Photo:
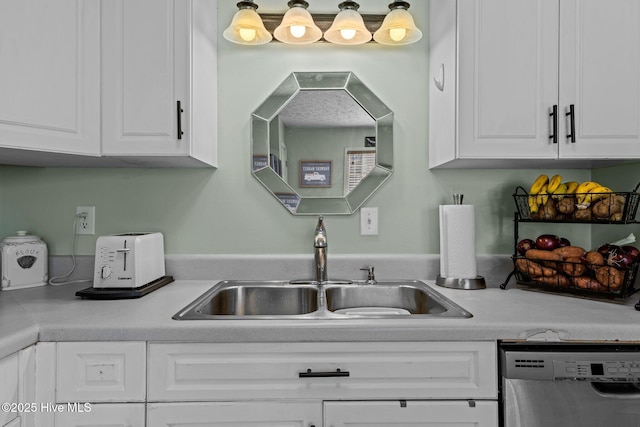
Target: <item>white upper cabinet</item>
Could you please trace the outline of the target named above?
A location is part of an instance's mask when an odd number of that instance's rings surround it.
[[[35,150],[47,152],[93,155],[100,155],[100,0],[25,0],[25,1],[0,1],[0,147],[8,149]],[[4,151],[0,151],[0,164],[2,160]]]
[[[561,26],[560,63],[560,104],[566,133],[570,135],[570,117],[566,117],[570,104],[574,105],[575,144],[564,136],[559,147],[561,158],[600,158],[627,159],[640,157],[640,3],[636,0],[561,0],[560,5]]]
[[[604,2],[592,0],[431,0],[430,5],[430,104],[429,167],[510,167],[551,165],[558,166],[590,167],[608,159],[640,158],[640,69],[639,6],[635,0],[615,0]],[[573,104],[573,116],[567,115]]]
[[[0,127],[0,163],[45,166],[177,166],[217,166],[217,1],[212,0],[28,0],[0,2]]]
[[[102,2],[102,120],[102,146],[104,155],[119,157],[123,160],[144,164],[150,160],[154,165],[164,157],[175,164],[187,166],[191,164],[216,165],[216,64],[215,55],[216,1],[152,0],[111,0]],[[158,157],[151,160],[148,156]]]

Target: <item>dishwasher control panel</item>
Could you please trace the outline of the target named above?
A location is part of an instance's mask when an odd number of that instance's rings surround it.
[[[510,379],[539,380],[553,381],[555,380],[605,382],[635,382],[640,383],[640,346],[627,347],[619,346],[611,346],[611,351],[603,351],[605,346],[595,346],[589,347],[585,350],[584,345],[579,347],[580,351],[567,351],[571,346],[544,346],[527,348],[521,352],[517,345],[507,349],[503,348],[501,354],[501,366],[502,377]],[[596,351],[589,351],[592,347]]]
[[[572,361],[554,360],[554,379],[563,380],[612,381],[640,381],[640,361],[630,361],[626,360],[616,361],[609,361],[605,360],[599,361],[590,360],[586,361]]]

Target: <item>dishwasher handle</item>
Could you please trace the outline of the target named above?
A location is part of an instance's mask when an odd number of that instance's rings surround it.
[[[605,398],[616,399],[640,399],[640,383],[634,382],[591,382],[591,386],[598,395]]]

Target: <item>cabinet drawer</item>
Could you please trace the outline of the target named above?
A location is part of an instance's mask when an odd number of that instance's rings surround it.
[[[56,398],[58,402],[110,402],[145,401],[145,386],[146,352],[145,342],[67,342],[57,344],[57,383]]]
[[[4,358],[0,359],[0,403],[19,403],[18,390],[18,354],[13,354]],[[3,426],[18,416],[17,412],[13,411],[0,411],[0,426]]]
[[[75,412],[67,411],[56,413],[55,418],[55,426],[72,427],[145,427],[145,405],[142,403],[130,404],[97,404],[91,405],[89,410]]]
[[[286,426],[293,427],[322,426],[322,405],[320,401],[315,402],[301,401],[254,401],[252,402],[216,402],[196,403],[192,402],[184,403],[156,403],[147,405],[147,425],[151,427],[176,427],[199,426],[207,427],[254,426],[265,427]]]
[[[426,427],[457,426],[498,427],[498,401],[478,401],[471,403],[467,401],[437,401],[394,401],[324,402],[324,425],[334,427],[344,427],[360,425],[375,426],[411,427],[417,426]]]
[[[368,343],[292,343],[194,344],[152,343],[149,347],[149,401],[268,399],[283,398],[361,399],[478,398],[497,399],[497,374],[496,345],[492,342],[420,342]]]

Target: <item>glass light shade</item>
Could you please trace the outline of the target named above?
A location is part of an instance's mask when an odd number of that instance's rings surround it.
[[[330,28],[324,34],[324,38],[328,41],[332,43],[344,45],[355,45],[367,43],[372,39],[372,35],[366,27],[362,17],[356,10],[350,9],[342,9],[336,16]]]
[[[322,36],[322,31],[316,25],[310,13],[302,5],[294,5],[286,12],[281,23],[274,31],[274,35],[276,39],[284,43],[291,44],[309,44],[318,41]]]
[[[268,43],[272,40],[272,36],[266,29],[258,13],[252,8],[242,8],[234,16],[230,25],[223,33],[223,37],[229,41],[234,43],[246,45],[259,45]]]
[[[416,42],[422,38],[422,32],[417,28],[411,15],[405,8],[397,8],[390,11],[385,18],[380,28],[374,33],[373,37],[376,42],[387,45],[401,45],[410,44]]]

